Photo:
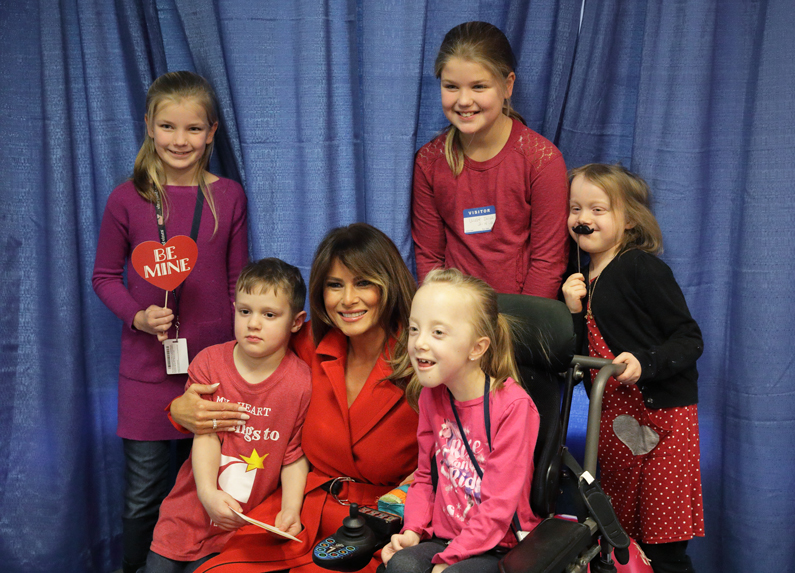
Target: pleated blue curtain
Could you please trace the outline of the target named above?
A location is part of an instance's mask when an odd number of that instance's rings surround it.
[[[663,228],[668,228],[668,259],[679,271],[680,280],[705,332],[706,352],[699,365],[703,372],[701,416],[707,450],[701,455],[708,485],[705,495],[711,539],[700,561],[726,571],[772,570],[790,562],[795,546],[795,527],[789,517],[795,510],[795,493],[789,485],[794,468],[795,390],[790,372],[795,350],[795,300],[790,294],[791,261],[795,260],[795,204],[791,190],[795,151],[795,104],[792,97],[795,76],[794,3],[783,1],[749,3],[716,3],[703,6],[657,6],[647,14],[647,28],[657,33],[645,39],[632,163],[648,176],[658,191],[657,212]]]
[[[648,2],[627,2],[620,0],[602,0],[598,2],[586,1],[569,88],[556,142],[563,153],[569,168],[593,162],[621,163],[628,167],[632,158],[640,69],[643,53],[643,38],[651,31],[646,28],[646,14]]]
[[[119,440],[115,435],[119,324],[97,301],[90,284],[98,227],[108,192],[125,178],[138,146],[144,95],[156,68],[164,68],[163,52],[150,40],[157,35],[153,12],[135,1],[75,1],[3,3],[0,9],[3,33],[0,39],[0,94],[3,135],[0,139],[2,179],[0,199],[0,298],[3,307],[1,361],[4,412],[0,419],[0,560],[5,571],[101,571],[120,558],[118,542],[122,486],[122,459]]]
[[[567,42],[573,39],[570,2],[465,3],[453,12],[442,2],[313,2],[278,3],[163,0],[74,0],[58,3],[43,0],[37,3],[2,3],[0,13],[4,34],[0,40],[0,110],[3,120],[0,214],[0,294],[3,306],[0,371],[8,409],[0,424],[7,438],[0,442],[0,554],[6,571],[108,571],[118,567],[123,463],[120,441],[115,435],[120,324],[92,293],[90,281],[99,223],[109,191],[128,177],[143,133],[144,95],[153,78],[168,70],[192,69],[210,78],[218,93],[222,123],[213,170],[244,182],[249,198],[253,256],[278,255],[308,270],[316,244],[329,228],[361,219],[376,225],[391,235],[408,261],[412,259],[408,211],[414,150],[444,126],[431,62],[445,31],[457,23],[482,18],[507,26],[516,15],[545,4],[544,19],[519,20],[509,32],[520,56],[525,95],[514,97],[519,108],[532,96],[524,112],[541,130],[545,121],[546,77],[561,77]]]
[[[536,129],[543,130],[546,124],[557,125],[557,119],[547,114],[547,103],[554,100],[559,114],[574,46],[579,1],[487,3],[468,1],[455,4],[417,0],[397,3],[305,0],[275,7],[270,3],[162,0],[158,3],[167,55],[207,76],[218,89],[222,107],[227,85],[232,106],[227,115],[236,122],[240,144],[233,154],[249,196],[252,256],[279,256],[298,265],[307,277],[315,246],[330,228],[356,221],[368,221],[390,235],[410,265],[413,257],[409,225],[410,185],[414,151],[446,125],[439,102],[439,85],[433,74],[433,61],[446,30],[459,23],[480,18],[503,26],[517,49],[520,80],[513,100]]]
[[[787,1],[745,2],[587,2],[559,143],[570,167],[593,161],[620,162],[645,176],[655,195],[654,209],[666,239],[663,258],[671,265],[704,334],[705,352],[699,363],[702,464],[707,537],[690,545],[698,571],[767,571],[790,567],[795,527],[789,517],[795,510],[795,497],[788,478],[795,467],[793,451],[795,392],[789,372],[795,347],[794,299],[789,293],[795,249],[794,204],[790,187],[795,163],[795,105],[792,98],[795,74],[794,5]]]
[[[402,180],[410,166],[412,123],[394,120],[415,115],[413,100],[402,88],[416,83],[418,55],[411,56],[422,33],[411,25],[394,34],[383,29],[386,15],[377,9],[346,2],[321,3],[310,1],[288,3],[275,10],[273,5],[231,1],[220,5],[218,14],[228,75],[240,127],[241,144],[251,213],[252,256],[276,255],[299,265],[307,277],[315,246],[331,227],[363,220],[382,228],[400,245],[405,256],[411,251],[404,218],[408,205],[408,188]],[[387,71],[390,94],[388,109],[373,99],[367,84],[381,79],[370,71],[373,59],[391,57],[406,64]],[[403,22],[410,10],[422,14],[424,6],[407,4],[391,16]],[[401,147],[410,157],[395,165]],[[357,44],[374,33],[373,45]],[[364,122],[375,123],[377,131],[365,130]],[[389,115],[389,124],[380,120]]]
[[[222,123],[213,170],[244,182],[249,199],[252,256],[280,256],[308,271],[317,241],[331,227],[363,219],[384,229],[411,261],[408,208],[414,151],[445,126],[432,62],[446,30],[472,18],[491,21],[506,31],[519,59],[513,103],[533,128],[558,143],[570,168],[591,161],[622,162],[646,177],[655,193],[655,209],[666,239],[665,259],[673,268],[704,333],[706,348],[699,365],[707,538],[691,544],[699,571],[775,571],[792,561],[794,495],[788,485],[793,465],[793,389],[787,371],[795,346],[789,264],[793,259],[793,204],[789,190],[795,163],[794,42],[790,31],[795,9],[789,0],[746,2],[586,2],[579,39],[580,0],[489,1],[461,0],[278,2],[183,0],[42,0],[0,4],[0,126],[0,302],[0,369],[5,408],[0,423],[0,558],[6,571],[109,571],[118,566],[123,460],[115,428],[120,324],[95,296],[90,285],[97,232],[107,196],[128,175],[143,132],[144,94],[152,79],[167,70],[192,69],[210,78],[218,93]]]

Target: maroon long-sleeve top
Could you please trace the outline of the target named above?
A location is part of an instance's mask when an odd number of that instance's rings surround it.
[[[412,205],[412,228],[419,281],[434,267],[454,267],[486,281],[500,293],[520,293],[556,299],[567,262],[568,236],[566,225],[568,210],[568,183],[565,164],[561,153],[553,144],[515,119],[510,136],[502,150],[494,158],[481,162],[466,158],[463,172],[455,178],[445,158],[444,145],[446,134],[440,135],[419,150],[415,160]],[[491,231],[467,234],[464,221],[464,210],[481,210],[493,206],[497,216]]]
[[[129,264],[132,251],[143,241],[159,241],[154,205],[141,198],[131,182],[124,182],[109,195],[101,225],[92,282],[95,292],[111,311],[123,321],[119,377],[118,436],[137,440],[162,440],[188,437],[172,427],[163,408],[184,391],[187,375],[167,375],[163,347],[155,336],[135,329],[131,326],[136,313],[153,305],[164,305],[165,291],[146,282]],[[242,187],[236,182],[222,178],[210,185],[218,219],[218,229],[214,232],[214,218],[208,204],[204,204],[197,241],[198,255],[194,269],[180,288],[179,337],[186,338],[190,360],[205,347],[233,339],[233,311],[234,289],[239,272],[248,260],[247,225],[247,201]],[[198,190],[198,186],[166,186],[168,200],[165,226],[168,238],[190,234]],[[174,297],[169,295],[168,307],[174,309]],[[176,335],[173,326],[169,335]]]

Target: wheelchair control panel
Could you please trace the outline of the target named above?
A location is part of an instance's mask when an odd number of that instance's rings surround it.
[[[375,551],[382,547],[401,529],[402,521],[399,516],[367,507],[360,507],[354,503],[350,505],[350,515],[343,520],[343,524],[334,535],[328,537],[317,544],[313,550],[313,562],[323,568],[336,571],[350,572],[362,569],[370,562]]]

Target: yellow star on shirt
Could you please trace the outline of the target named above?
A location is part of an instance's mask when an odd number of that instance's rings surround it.
[[[248,463],[247,467],[246,472],[251,471],[255,469],[264,469],[264,460],[268,455],[261,456],[257,453],[256,449],[253,449],[252,454],[248,457],[241,455],[241,459]]]

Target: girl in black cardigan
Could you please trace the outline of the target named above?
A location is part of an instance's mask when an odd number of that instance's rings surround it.
[[[573,314],[577,331],[587,336],[589,354],[627,365],[624,372],[608,382],[603,401],[599,449],[602,486],[611,499],[622,524],[649,556],[655,573],[695,571],[686,552],[688,540],[704,534],[697,404],[697,360],[704,349],[700,329],[691,316],[684,297],[669,267],[655,256],[662,248],[661,230],[649,207],[649,190],[644,180],[619,166],[592,164],[570,171],[570,211],[568,223],[572,237],[591,258],[587,270],[570,275],[562,287],[565,302]]]

